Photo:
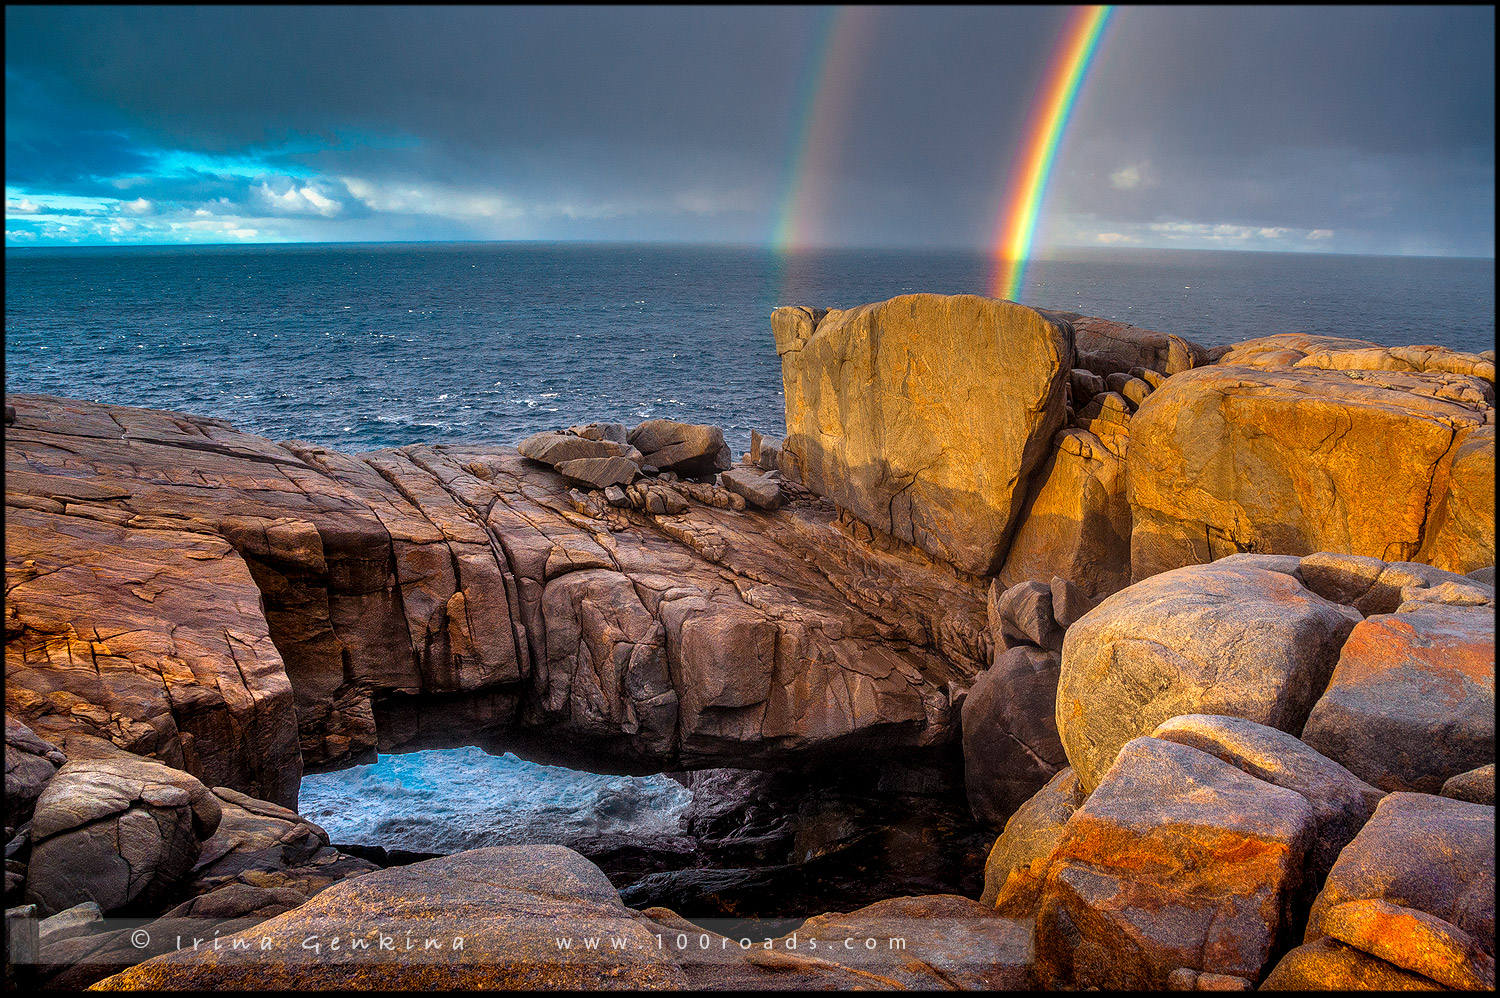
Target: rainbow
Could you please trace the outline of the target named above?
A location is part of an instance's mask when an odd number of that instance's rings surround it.
[[[1014,300],[1018,299],[1052,165],[1064,130],[1110,14],[1112,6],[1075,7],[1068,19],[1029,118],[1020,158],[1016,161],[1007,198],[998,216],[993,256],[992,296]]]
[[[783,255],[814,245],[819,238],[814,223],[832,191],[835,162],[849,118],[850,107],[857,93],[858,72],[874,26],[874,8],[841,6],[826,11],[811,53],[798,101],[797,128],[787,172],[786,188],[771,244],[776,253]]]

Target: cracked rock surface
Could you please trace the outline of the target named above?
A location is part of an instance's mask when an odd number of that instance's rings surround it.
[[[259,799],[294,808],[302,768],[344,764],[407,740],[472,744],[474,733],[519,739],[606,770],[800,765],[848,751],[897,754],[954,740],[957,720],[947,689],[966,686],[990,656],[983,589],[943,565],[861,544],[841,525],[833,505],[795,489],[777,511],[748,510],[717,486],[656,480],[648,492],[673,500],[616,507],[507,447],[419,445],[352,456],[294,440],[276,444],[208,418],[30,395],[15,395],[16,423],[7,430],[7,708],[13,716],[56,744],[69,733],[95,736]]]

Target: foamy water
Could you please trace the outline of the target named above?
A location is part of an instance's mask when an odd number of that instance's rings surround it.
[[[546,843],[577,846],[607,835],[628,835],[637,841],[682,834],[681,819],[692,799],[691,791],[665,776],[636,777],[599,775],[527,762],[509,753],[494,757],[475,747],[381,755],[377,764],[303,777],[299,812],[325,829],[334,842],[440,853],[507,844]]]

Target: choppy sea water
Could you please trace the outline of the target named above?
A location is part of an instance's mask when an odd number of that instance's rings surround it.
[[[760,250],[703,247],[558,244],[389,244],[6,250],[6,388],[215,416],[272,439],[300,438],[348,452],[425,442],[511,443],[533,432],[597,419],[633,423],[655,416],[721,425],[735,453],[747,449],[750,429],[784,432],[780,371],[768,317],[779,303],[847,307],[912,292],[987,293],[989,263],[974,253],[836,251],[782,258]],[[1387,344],[1433,343],[1475,351],[1494,346],[1494,265],[1484,260],[1134,250],[1089,252],[1030,265],[1021,301],[1112,318],[1215,345],[1275,332],[1302,331],[1360,337]]]

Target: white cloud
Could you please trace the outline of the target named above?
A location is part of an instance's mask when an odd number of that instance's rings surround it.
[[[153,209],[153,203],[147,199],[143,197],[130,202],[124,203],[122,206],[124,210],[137,214],[145,214],[150,213]]]
[[[274,212],[297,215],[316,214],[327,218],[339,213],[343,207],[341,203],[325,196],[310,184],[299,188],[294,184],[284,192],[278,194],[268,182],[262,182],[253,188],[254,193]]]
[[[1096,242],[1107,244],[1132,244],[1141,242],[1138,238],[1126,234],[1115,232],[1102,232],[1095,235]]]
[[[533,205],[530,212],[540,216],[558,216],[570,219],[590,219],[613,218],[636,213],[628,206],[612,202],[578,203],[570,201]]]
[[[1187,247],[1212,248],[1234,245],[1249,247],[1276,245],[1287,248],[1288,239],[1319,240],[1333,239],[1335,232],[1329,229],[1308,230],[1287,226],[1256,226],[1225,223],[1183,222],[1153,222],[1142,227],[1118,222],[1112,223],[1113,227],[1123,231],[1121,241],[1128,241],[1130,232],[1144,233],[1146,245],[1178,245]]]
[[[338,202],[325,197],[310,185],[301,189],[300,194],[318,210],[321,214],[328,215],[334,214],[341,209],[342,205]]]
[[[479,218],[494,219],[518,219],[526,212],[512,200],[492,192],[466,190],[445,185],[415,185],[378,183],[352,177],[340,177],[341,181],[351,194],[372,210],[405,214],[428,215],[463,221]]]
[[[1109,183],[1115,190],[1124,190],[1149,189],[1157,186],[1157,173],[1152,163],[1148,160],[1127,164],[1109,174]]]
[[[594,200],[584,197],[564,197],[559,199],[530,201],[489,189],[476,189],[437,184],[377,181],[356,177],[339,177],[348,192],[373,211],[442,218],[464,223],[489,222],[533,222],[546,219],[593,220],[649,215],[655,213],[685,213],[702,217],[754,210],[757,204],[754,192],[747,189],[716,190],[697,186],[666,197],[643,199],[614,199]]]
[[[42,210],[40,205],[24,197],[18,200],[7,200],[6,207],[6,212],[14,214],[34,214],[38,213]]]
[[[1211,231],[1211,227],[1187,223],[1168,222],[1170,223],[1151,223],[1147,226],[1151,231],[1169,233],[1198,233]]]

